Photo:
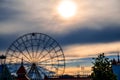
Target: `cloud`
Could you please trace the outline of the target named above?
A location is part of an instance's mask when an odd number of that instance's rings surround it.
[[[71,33],[62,35],[53,34],[49,34],[48,32],[48,35],[52,37],[59,42],[62,47],[64,48],[64,47],[78,44],[79,45],[87,45],[92,44],[90,45],[95,44],[93,45],[98,44],[105,44],[107,45],[109,43],[119,42],[120,40],[120,36],[119,38],[120,32],[119,33],[120,28],[118,24],[118,26],[116,25],[115,27],[115,24],[113,28],[111,24],[110,26],[104,28],[100,30],[96,29],[96,31],[94,28],[94,30],[90,28],[82,28],[78,30],[72,31]],[[9,44],[6,43],[10,42],[8,43],[12,42],[20,36],[26,34],[24,33],[29,33],[27,32],[19,32],[15,34],[1,34],[0,37],[1,38],[0,43],[4,44],[3,43],[5,44],[0,46],[1,48],[2,49],[3,49],[2,46],[6,46],[6,48]],[[15,28],[13,29],[8,29],[12,31],[13,30],[15,30]],[[29,32],[33,32],[31,29]],[[8,31],[7,29],[6,31]]]
[[[120,4],[119,6],[120,1],[118,0],[90,0],[72,0],[77,3],[78,9],[75,17],[68,20],[66,20],[60,17],[57,12],[56,9],[58,5],[61,0],[1,0],[0,3],[0,44],[1,42],[0,49],[3,51],[18,37],[26,33],[33,32],[38,32],[47,34],[51,36],[57,40],[61,44],[62,44],[66,57],[74,57],[72,58],[79,57],[88,57],[96,55],[99,53],[104,52],[112,52],[118,50],[120,46],[119,38],[120,32],[120,14],[119,16],[120,10]]]
[[[120,27],[120,25],[116,25],[116,24],[114,25],[110,25],[106,26],[102,29],[98,29],[84,28],[86,27],[70,32],[72,33],[62,35],[60,36],[56,36],[56,38],[62,45],[66,45],[79,44],[89,44],[102,43],[106,43],[120,41],[120,36],[119,38],[120,32],[119,33]]]
[[[19,11],[17,7],[18,5],[18,4],[15,0],[13,3],[13,0],[9,1],[10,0],[1,0],[0,3],[0,24],[8,21],[8,22],[13,20],[16,19],[19,14],[21,14],[21,13],[20,9]],[[17,8],[14,7],[15,5],[16,7]]]
[[[106,54],[110,53],[112,54],[108,54],[110,55],[115,54],[116,56],[116,53],[112,53],[110,52],[114,52],[119,51],[120,46],[120,42],[112,42],[114,43],[109,43],[95,44],[80,45],[79,44],[73,45],[71,45],[64,47],[64,52],[66,57],[70,57],[73,58],[71,57],[76,58],[90,57],[94,56],[93,57],[101,53],[108,53]]]
[[[11,1],[6,0],[1,3],[0,12],[2,13],[0,14],[1,18],[0,19],[1,22],[0,27],[0,31],[1,35],[3,33],[11,34],[16,33],[36,31],[41,32],[53,34],[68,34],[75,30],[76,30],[80,29],[84,27],[89,28],[87,27],[94,29],[100,29],[106,27],[106,25],[111,24],[119,24],[120,22],[120,14],[119,16],[120,11],[119,9],[120,7],[118,3],[119,3],[119,0],[109,0],[109,2],[106,0],[94,1],[96,0],[74,0],[78,5],[78,10],[77,14],[74,18],[67,20],[61,19],[56,10],[56,8],[58,4],[61,0],[43,0],[20,0],[9,0]],[[6,29],[11,29],[8,31],[6,31]]]
[[[5,53],[5,49],[6,51],[7,49],[16,38],[17,38],[18,34],[13,34],[15,35],[11,34],[13,35],[9,34],[11,35],[6,34],[2,35],[1,33],[0,36],[0,53],[1,51]]]

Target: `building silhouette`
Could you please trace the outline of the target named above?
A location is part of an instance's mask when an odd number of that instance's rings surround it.
[[[2,55],[0,57],[0,63],[1,61],[0,66],[0,80],[14,80],[12,76],[11,75],[11,74],[8,69],[5,63],[6,56]]]
[[[21,65],[16,74],[17,74],[16,80],[30,80],[27,75],[27,73],[24,66],[23,65],[23,61],[22,59]]]
[[[119,53],[118,54],[118,59],[117,60],[113,59],[112,62],[112,67],[113,73],[117,76],[117,80],[120,80],[120,64]]]

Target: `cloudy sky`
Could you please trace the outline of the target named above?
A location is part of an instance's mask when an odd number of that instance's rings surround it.
[[[92,59],[91,58],[96,56],[100,53],[104,52],[107,56],[111,56],[116,57],[114,56],[118,53],[112,53],[115,52],[120,51],[120,4],[119,6],[120,0],[0,0],[0,49],[0,53],[5,52],[9,45],[16,39],[20,36],[27,33],[36,32],[47,34],[57,40],[63,48],[66,59],[68,59],[67,64],[68,67],[72,66],[77,67],[78,65],[77,66],[78,62],[80,66],[91,66]],[[76,10],[75,14],[71,17],[67,18],[63,17],[59,14],[58,9],[59,6],[62,1],[73,1],[76,6]],[[70,63],[74,63],[71,66]]]

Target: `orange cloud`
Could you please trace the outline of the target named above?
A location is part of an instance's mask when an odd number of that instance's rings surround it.
[[[85,57],[95,56],[98,55],[100,53],[107,53],[119,51],[120,47],[120,42],[114,42],[110,43],[105,43],[93,44],[79,45],[81,44],[71,45],[64,47],[64,52],[66,57],[80,57],[78,58]],[[109,55],[113,55],[111,54],[113,53],[109,54]]]

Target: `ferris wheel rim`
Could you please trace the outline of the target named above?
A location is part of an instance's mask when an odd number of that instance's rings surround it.
[[[36,33],[29,33],[19,37],[14,41],[13,42],[9,47],[7,50],[6,54],[5,54],[7,58],[7,56],[9,51],[13,44],[18,40],[28,35],[31,35],[38,34],[46,36],[54,40],[60,48],[61,50],[62,55],[64,63],[63,66],[64,64],[63,69],[64,67],[63,74],[65,70],[65,57],[62,49],[58,42],[54,39],[48,35],[42,33],[38,33],[34,32]],[[47,63],[47,65],[48,65],[48,64]]]

